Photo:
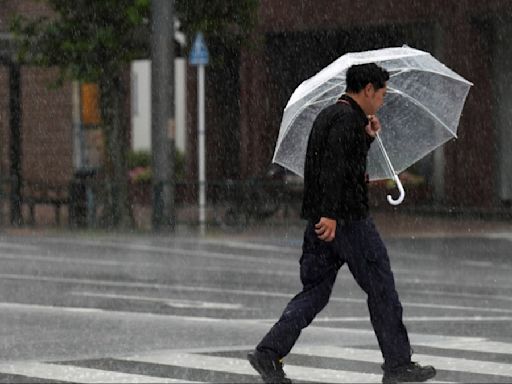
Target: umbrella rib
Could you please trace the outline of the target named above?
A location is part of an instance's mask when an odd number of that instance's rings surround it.
[[[397,68],[392,70],[393,73],[389,76],[392,77],[396,77],[400,75],[401,74],[409,72],[421,72],[434,74],[457,81],[461,81],[471,86],[475,85],[474,84],[451,70],[452,69],[447,68],[454,73],[457,77],[451,76],[447,74],[442,73],[438,71],[420,68],[414,68],[400,67],[402,68]]]
[[[431,110],[420,103],[415,99],[406,93],[395,88],[389,88],[390,93],[395,93],[399,94],[403,96],[409,100],[414,104],[429,114],[434,120],[438,122],[446,129],[456,138],[457,138],[457,134],[450,129],[447,125],[434,114]]]
[[[327,88],[321,93],[316,97],[316,99],[324,94],[328,91],[332,90],[334,88],[338,87],[345,82],[338,76],[340,75],[336,75],[324,82],[319,84],[319,85],[309,91],[310,94],[325,84],[332,83],[332,86],[331,86]],[[297,103],[297,102],[301,100],[299,99],[294,102],[294,103],[286,105],[285,109]]]
[[[404,167],[403,169],[399,169],[398,173],[400,173],[408,168],[413,164],[417,162],[440,147],[448,141],[450,140],[448,137],[447,139],[443,139],[429,151],[428,152],[416,157],[412,160],[410,165]]]
[[[323,92],[313,101],[305,103],[301,108],[296,111],[294,115],[290,118],[290,121],[287,129],[283,133],[283,139],[291,127],[292,124],[300,113],[308,106],[316,104],[323,101],[327,101],[332,98],[334,100],[340,96],[341,96],[341,94],[338,96],[334,96],[323,99],[319,98],[324,95],[326,92],[330,91],[335,88],[341,86],[338,84],[334,84]],[[289,107],[288,105],[285,109]]]
[[[313,100],[309,102],[306,103],[306,105],[310,105],[315,104],[321,101],[328,100],[329,98],[333,98],[341,96],[341,94],[338,96],[332,96],[324,99],[320,99],[320,97],[324,95],[328,92],[335,88],[340,87],[340,83],[333,83],[333,85],[327,88]],[[332,79],[329,80],[329,81],[330,82]]]
[[[386,161],[386,163],[391,172],[393,176],[392,176],[393,178],[396,174],[395,170],[386,151],[382,141],[379,133],[376,134],[378,135],[376,135],[379,146],[383,154]]]

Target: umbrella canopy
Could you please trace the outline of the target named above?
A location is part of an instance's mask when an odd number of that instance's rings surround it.
[[[307,144],[314,120],[321,110],[335,102],[345,90],[345,76],[349,67],[356,64],[375,63],[389,71],[388,92],[383,105],[377,114],[383,127],[377,139],[377,145],[372,145],[368,157],[368,171],[370,180],[393,178],[399,184],[399,189],[403,192],[399,179],[396,175],[404,170],[436,148],[457,135],[457,130],[464,103],[472,83],[448,68],[426,52],[405,46],[400,48],[387,48],[378,50],[345,54],[315,75],[298,86],[285,107],[273,158],[273,162],[281,165],[303,177]]]

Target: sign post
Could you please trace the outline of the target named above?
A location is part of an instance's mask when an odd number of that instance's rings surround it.
[[[205,136],[206,132],[205,121],[205,66],[209,61],[209,54],[205,43],[203,34],[200,31],[196,36],[189,58],[189,63],[198,67],[198,74],[197,90],[198,98],[198,173],[199,201],[198,199],[200,232],[203,237],[206,233],[206,180],[205,157]]]

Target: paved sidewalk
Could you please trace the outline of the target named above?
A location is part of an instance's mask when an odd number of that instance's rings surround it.
[[[379,230],[383,237],[470,237],[494,234],[512,234],[512,221],[489,219],[464,218],[435,215],[426,215],[395,212],[376,212],[372,215]],[[280,223],[264,222],[252,225],[244,229],[223,230],[222,228],[213,228],[208,232],[208,236],[212,236],[217,238],[225,236],[249,240],[253,238],[267,238],[272,239],[294,237],[301,237],[304,229],[305,222],[297,219]]]
[[[446,216],[442,216],[401,213],[377,213],[373,215],[379,229],[384,236],[433,236],[473,236],[492,233],[512,233],[512,221],[492,219],[464,218]]]
[[[503,235],[512,237],[512,220],[485,219],[452,217],[444,215],[432,215],[397,212],[374,212],[372,215],[379,230],[383,237],[470,237],[486,235]],[[264,221],[252,224],[245,228],[231,228],[216,226],[208,227],[207,238],[225,238],[245,240],[256,239],[263,241],[267,239],[281,240],[292,239],[301,239],[306,222],[294,216],[286,220],[274,221]],[[151,235],[151,231],[146,230],[124,231],[106,231],[101,229],[89,230],[73,230],[65,227],[38,226],[17,228],[6,226],[0,227],[0,233],[16,235],[38,235],[42,236],[47,235],[81,234],[86,236],[133,235]],[[183,237],[198,237],[198,227],[182,224],[177,227],[176,235]],[[160,233],[155,236],[167,236],[169,235]]]

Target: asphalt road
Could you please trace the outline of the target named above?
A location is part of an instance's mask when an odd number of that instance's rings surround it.
[[[298,261],[302,234],[300,229],[291,229],[282,236],[215,234],[203,239],[195,236],[103,235],[80,234],[22,235],[0,234],[0,382],[259,382],[244,358],[278,317],[289,299],[300,289]],[[487,233],[476,236],[412,236],[386,239],[416,361],[435,365],[439,372],[435,380],[445,382],[512,382],[512,254],[512,233]],[[345,265],[340,272],[330,304],[302,335],[291,355],[285,359],[285,372],[297,382],[380,382],[382,359],[369,321],[365,298]]]

